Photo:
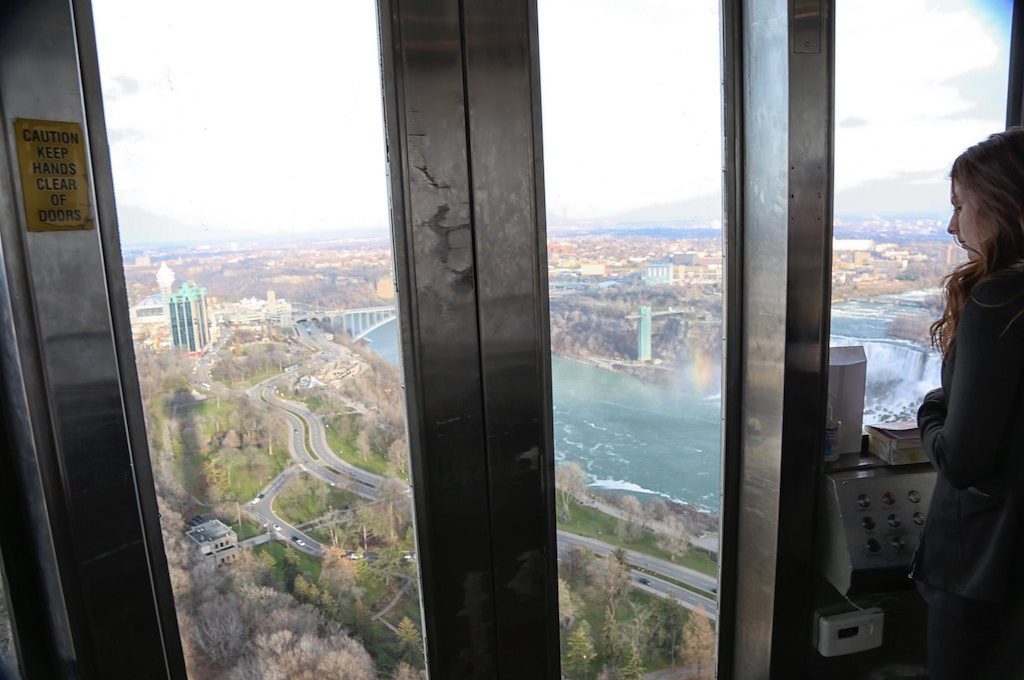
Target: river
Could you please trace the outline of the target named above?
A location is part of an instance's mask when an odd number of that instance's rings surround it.
[[[719,507],[721,410],[719,390],[672,387],[646,383],[633,377],[569,359],[552,357],[552,372],[556,461],[575,460],[587,471],[592,488],[631,493],[644,497],[659,496],[715,512]],[[922,344],[890,338],[885,334],[891,320],[900,317],[924,317],[923,299],[934,291],[923,291],[836,304],[832,316],[832,345],[863,345],[868,359],[868,384],[864,422],[868,423],[912,417],[923,394],[938,384],[940,359]],[[398,362],[398,338],[395,324],[387,324],[370,335],[371,346],[389,361]]]

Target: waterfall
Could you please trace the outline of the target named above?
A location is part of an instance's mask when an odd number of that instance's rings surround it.
[[[867,373],[865,395],[865,423],[914,419],[923,396],[930,390],[939,386],[941,378],[941,356],[929,348],[916,343],[894,339],[868,339],[833,336],[830,343],[834,346],[863,345],[867,359]]]

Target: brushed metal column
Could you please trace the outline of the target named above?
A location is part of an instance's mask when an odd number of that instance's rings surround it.
[[[739,406],[728,405],[726,460],[739,468],[723,474],[725,484],[733,483],[736,493],[726,500],[726,530],[735,532],[723,542],[722,591],[733,588],[721,655],[734,678],[801,678],[811,627],[814,499],[821,460],[828,354],[832,220],[833,0],[745,0],[738,9],[742,17],[732,25],[741,35],[732,40],[733,62],[742,62],[742,114],[734,116],[734,135],[742,140],[741,160],[736,161],[733,185],[742,189],[741,223],[732,230],[740,251],[728,286],[739,294],[740,318],[729,314],[733,328],[742,327],[742,340],[728,361],[740,363]]]
[[[401,328],[415,514],[428,667],[432,678],[486,678],[498,676],[496,641],[489,490],[483,410],[469,166],[460,2],[452,1],[383,0],[380,4],[381,42],[399,324]]]
[[[402,332],[428,664],[431,676],[442,678],[558,678],[557,596],[544,214],[541,181],[536,12],[534,2],[386,0],[381,3],[381,35],[399,310]]]
[[[158,615],[154,581],[168,576],[151,572],[150,551],[162,551],[160,534],[143,524],[135,464],[146,461],[147,451],[130,447],[101,236],[112,227],[105,210],[99,210],[98,192],[109,185],[109,169],[89,167],[95,228],[87,231],[27,233],[14,148],[14,119],[25,118],[77,122],[88,137],[88,121],[84,115],[78,49],[71,4],[55,0],[7,4],[0,27],[0,84],[6,180],[0,187],[0,201],[9,217],[0,223],[9,314],[5,314],[3,402],[8,423],[24,446],[3,452],[20,472],[18,491],[33,510],[39,536],[29,548],[48,587],[56,586],[60,592],[49,591],[48,615],[56,624],[66,617],[69,641],[58,646],[64,677],[166,678],[178,664],[165,653],[164,628]]]
[[[553,481],[554,477],[545,215],[543,189],[536,3],[478,0],[464,5],[465,52],[475,252],[492,523],[495,597],[501,677],[511,678],[559,677],[559,649],[556,536]]]

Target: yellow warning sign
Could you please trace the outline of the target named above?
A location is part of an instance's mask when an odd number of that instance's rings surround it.
[[[80,125],[76,123],[26,119],[15,119],[16,142],[26,220],[28,231],[47,231],[91,229],[93,224],[87,175],[85,145]]]

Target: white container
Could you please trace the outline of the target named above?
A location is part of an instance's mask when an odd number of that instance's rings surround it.
[[[863,346],[851,347],[830,347],[829,359],[828,393],[833,396],[833,418],[842,423],[838,439],[837,454],[860,452],[861,447],[867,362]]]
[[[879,608],[870,609],[820,616],[818,620],[818,632],[817,649],[822,656],[829,657],[850,654],[880,647],[883,641],[884,615]]]

